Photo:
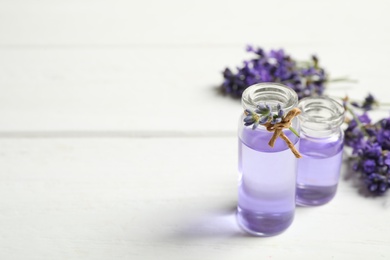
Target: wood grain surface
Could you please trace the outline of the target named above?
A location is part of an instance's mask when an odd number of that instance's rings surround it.
[[[248,56],[244,51],[246,43],[268,48],[283,48],[298,59],[306,59],[315,53],[333,77],[349,76],[359,82],[331,84],[326,92],[331,96],[361,98],[371,91],[381,102],[390,102],[388,71],[390,36],[390,2],[382,0],[364,1],[282,1],[181,1],[175,0],[159,1],[91,0],[51,1],[2,0],[0,7],[0,259],[107,259],[390,259],[390,205],[389,194],[376,198],[364,196],[349,175],[346,161],[343,166],[338,193],[329,205],[313,208],[297,208],[293,225],[281,235],[268,238],[256,238],[247,235],[237,227],[234,215],[237,198],[237,143],[236,132],[239,114],[243,111],[239,101],[220,94],[217,88],[222,81],[221,71],[227,66],[236,67]],[[376,118],[389,115],[388,110],[383,109],[373,114]]]

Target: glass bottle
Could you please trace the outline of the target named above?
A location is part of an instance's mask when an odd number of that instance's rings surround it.
[[[268,145],[268,143],[274,133],[266,130],[264,126],[260,125],[253,131],[251,126],[244,126],[243,118],[246,116],[243,114],[240,119],[238,132],[239,142],[239,175],[238,196],[237,219],[240,226],[246,231],[254,235],[261,236],[270,236],[278,234],[282,232],[290,226],[293,220],[295,211],[296,181],[297,160],[285,142],[278,137],[273,148]],[[297,106],[298,102],[297,94],[292,89],[280,84],[274,83],[261,83],[250,86],[246,89],[242,96],[242,104],[244,109],[255,110],[258,104],[266,104],[270,106],[273,112],[277,112],[277,105],[280,104],[286,115],[290,110]],[[286,128],[283,131],[297,148],[299,138]],[[299,131],[297,118],[292,119],[292,127]]]
[[[345,111],[342,105],[330,98],[326,97],[313,97],[301,99],[298,106],[302,113],[298,116],[301,128],[300,151],[302,157],[298,162],[297,189],[297,205],[310,206],[322,205],[328,202],[335,196],[337,188],[342,160],[344,135],[340,125],[344,122],[344,115]]]

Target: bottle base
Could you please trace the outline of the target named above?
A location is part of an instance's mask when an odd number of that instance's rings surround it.
[[[296,204],[300,206],[320,206],[325,204],[331,201],[334,197],[336,193],[337,189],[337,185],[329,186],[324,186],[302,185],[297,185],[296,200]]]
[[[261,237],[274,236],[279,234],[285,231],[291,224],[293,220],[294,216],[294,211],[285,212],[279,213],[257,213],[250,211],[244,210],[238,207],[236,216],[239,226],[246,232],[252,235]]]

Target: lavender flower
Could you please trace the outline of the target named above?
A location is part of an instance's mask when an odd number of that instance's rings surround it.
[[[356,157],[354,159],[353,170],[360,174],[366,185],[368,191],[376,195],[383,194],[386,190],[390,188],[390,118],[383,119],[377,123],[371,125],[371,121],[366,113],[357,117],[353,111],[349,109],[355,119],[349,122],[348,127],[345,131],[345,144],[353,148],[352,154]]]
[[[271,120],[271,124],[276,124],[281,122],[283,118],[284,114],[284,112],[281,108],[280,104],[278,104],[277,107],[278,112],[272,116]]]
[[[356,119],[350,121],[347,128],[344,133],[345,133],[345,138],[344,142],[346,145],[352,147],[356,152],[363,144],[363,140],[368,129],[368,127],[371,122],[371,120],[366,113],[356,117]],[[357,121],[359,121],[361,125],[359,125]],[[364,126],[364,129],[360,128]]]
[[[271,112],[271,107],[269,105],[265,104],[266,105],[259,104],[258,106],[257,104],[257,109],[255,111],[256,113],[261,115],[264,116],[268,116]]]
[[[276,113],[272,112],[272,110],[270,106],[266,104],[259,104],[255,110],[254,112],[248,109],[245,110],[246,117],[244,119],[244,125],[248,126],[253,125],[251,128],[256,129],[259,124],[263,125],[267,123],[268,122],[272,124],[276,124],[281,122],[283,118],[284,114],[284,112],[282,109],[280,104],[277,105],[277,111]]]
[[[262,82],[277,82],[282,83],[292,88],[297,92],[299,99],[309,96],[322,95],[324,91],[324,86],[327,80],[327,76],[324,69],[319,67],[319,59],[313,55],[311,60],[304,63],[300,63],[293,59],[281,49],[267,52],[260,48],[256,48],[252,46],[248,46],[246,50],[255,55],[252,59],[243,62],[242,66],[237,68],[237,72],[232,72],[232,69],[226,68],[223,73],[224,81],[222,85],[224,92],[235,97],[240,97],[245,89],[251,85]]]
[[[389,118],[381,120],[377,125],[379,127],[376,135],[378,143],[382,148],[386,150],[390,150],[390,118]]]
[[[375,160],[369,159],[366,160],[362,162],[362,167],[364,171],[364,172],[369,174],[374,172],[376,168],[376,164]]]
[[[351,105],[355,107],[359,108],[365,111],[367,111],[371,110],[376,106],[378,105],[378,102],[372,94],[368,94],[364,101],[360,104],[357,102],[351,102]]]
[[[259,119],[260,119],[258,115],[257,114],[253,112],[248,109],[246,109],[245,112],[246,116],[243,121],[244,121],[244,125],[247,126],[253,125],[253,130],[256,129],[259,123]]]

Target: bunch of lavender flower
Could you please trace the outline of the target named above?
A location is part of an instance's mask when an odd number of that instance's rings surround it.
[[[269,105],[265,104],[259,104],[254,112],[248,109],[245,110],[246,117],[244,119],[244,125],[247,126],[253,125],[252,128],[253,130],[257,128],[259,124],[263,125],[268,122],[272,124],[276,124],[281,122],[283,118],[284,112],[281,108],[280,104],[277,105],[277,109],[278,111],[277,113],[273,113],[271,112],[271,108]]]
[[[258,126],[259,124],[262,125],[269,123],[273,125],[280,123],[284,118],[285,113],[282,109],[280,104],[277,104],[277,112],[271,112],[271,109],[272,110],[270,106],[266,104],[258,104],[254,112],[246,108],[245,112],[244,112],[246,116],[243,121],[245,126],[249,126],[252,125],[252,129],[255,130]],[[297,131],[291,126],[290,125],[289,129],[292,133],[299,137],[299,135]]]
[[[357,108],[359,108],[365,111],[368,111],[373,109],[373,107],[378,105],[378,102],[377,102],[372,94],[368,94],[368,95],[362,103],[360,104],[357,102],[351,102],[351,105]]]
[[[349,122],[348,127],[345,131],[345,144],[353,149],[352,154],[354,157],[353,170],[360,174],[366,185],[369,192],[378,195],[383,193],[390,188],[390,118],[385,118],[374,124],[371,124],[371,120],[366,112],[358,117],[351,108],[347,107],[347,110],[351,112],[354,118],[354,119]],[[373,96],[369,94],[369,96],[362,105],[353,105],[356,107],[367,109],[369,105],[365,106],[363,105],[367,103],[367,99],[372,103],[376,102]]]
[[[224,81],[222,85],[224,92],[235,97],[240,97],[245,89],[251,85],[263,82],[276,82],[284,84],[292,88],[298,95],[299,99],[310,96],[322,95],[324,91],[324,86],[328,79],[325,70],[319,66],[319,61],[316,56],[312,56],[311,60],[303,63],[295,60],[285,53],[283,49],[266,52],[261,48],[255,48],[248,45],[247,51],[256,55],[252,59],[245,61],[241,67],[237,67],[236,73],[227,67],[223,73]]]

